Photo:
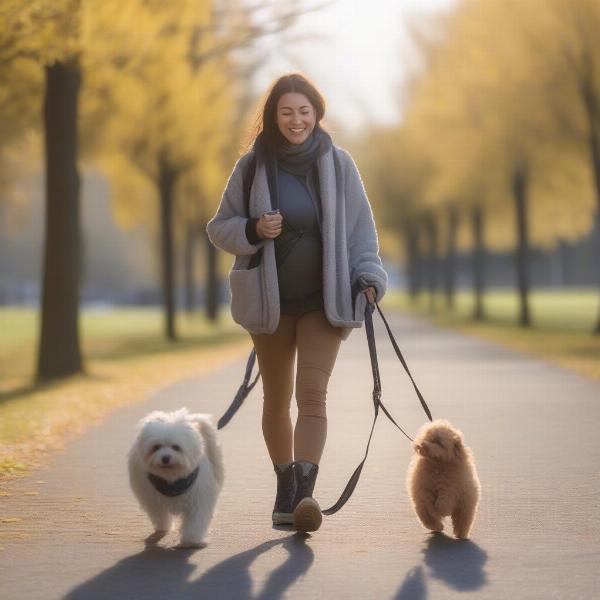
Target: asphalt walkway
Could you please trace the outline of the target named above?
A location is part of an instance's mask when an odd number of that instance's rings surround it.
[[[415,377],[435,417],[447,418],[464,431],[466,442],[474,451],[483,489],[480,510],[469,542],[427,533],[416,520],[406,496],[404,478],[412,452],[409,442],[381,417],[357,492],[339,514],[325,518],[321,530],[307,537],[271,527],[270,519],[275,483],[260,432],[260,385],[221,436],[226,462],[226,481],[211,528],[208,547],[197,551],[171,549],[176,538],[167,536],[158,547],[144,547],[151,526],[127,487],[126,456],[137,420],[152,409],[187,408],[220,416],[238,386],[244,366],[242,360],[203,378],[180,382],[140,404],[117,411],[53,459],[50,465],[14,486],[10,496],[0,498],[0,596],[3,600],[190,599],[382,599],[413,600],[470,597],[481,599],[591,599],[600,597],[600,384],[496,346],[437,329],[425,321],[394,315],[390,321]],[[333,504],[363,453],[372,417],[370,368],[364,331],[357,331],[343,344],[329,392],[329,437],[315,494],[324,507]],[[378,322],[378,343],[385,404],[412,434],[425,420],[413,390]]]

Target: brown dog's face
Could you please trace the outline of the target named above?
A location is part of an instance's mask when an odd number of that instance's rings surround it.
[[[431,424],[426,425],[420,432],[415,441],[413,446],[416,452],[425,458],[430,460],[442,462],[450,462],[461,459],[464,455],[464,446],[460,432],[453,428],[449,423],[436,421]]]

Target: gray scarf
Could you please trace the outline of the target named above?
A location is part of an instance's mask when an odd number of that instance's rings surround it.
[[[331,136],[317,125],[309,137],[301,144],[291,144],[287,140],[278,148],[276,157],[278,162],[284,169],[296,175],[308,175],[314,165],[319,157],[330,149],[332,144]]]
[[[308,178],[312,188],[317,179],[316,164],[319,157],[327,152],[332,146],[332,138],[318,124],[310,135],[302,144],[291,144],[280,134],[282,140],[277,149],[275,156],[268,152],[261,133],[257,138],[254,146],[257,158],[265,162],[272,208],[279,208],[279,193],[277,179],[277,166],[278,162],[284,169],[294,174],[307,176],[311,174],[314,176]]]

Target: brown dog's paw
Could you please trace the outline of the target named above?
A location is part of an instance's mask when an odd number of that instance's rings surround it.
[[[440,520],[438,521],[434,519],[430,519],[424,520],[421,518],[422,523],[425,528],[433,532],[439,532],[443,531],[444,527],[443,522]]]

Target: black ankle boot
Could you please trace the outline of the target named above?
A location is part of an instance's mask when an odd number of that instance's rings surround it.
[[[272,517],[273,524],[293,524],[293,512],[296,490],[295,463],[293,462],[282,470],[275,464],[274,467],[277,477],[277,493],[274,507]]]
[[[296,530],[305,532],[318,530],[322,521],[322,515],[320,507],[316,500],[312,497],[319,467],[315,464],[305,461],[296,461],[295,466],[296,492],[294,501],[293,522]]]

